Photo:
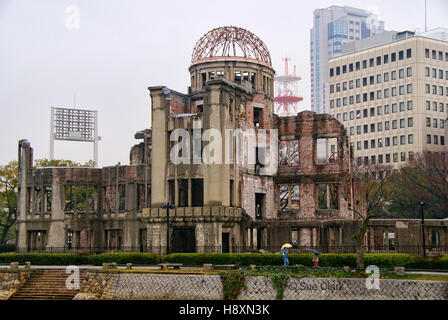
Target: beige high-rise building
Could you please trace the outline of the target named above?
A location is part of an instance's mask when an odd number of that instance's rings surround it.
[[[355,161],[360,165],[370,163],[389,164],[397,168],[417,153],[427,150],[434,152],[447,150],[447,138],[446,134],[448,101],[448,29],[439,28],[416,36],[411,32],[396,33],[393,41],[386,43],[370,39],[351,46],[345,55],[330,60],[329,65],[330,113],[340,121],[347,129],[354,152]]]

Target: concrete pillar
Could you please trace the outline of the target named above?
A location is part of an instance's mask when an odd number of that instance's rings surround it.
[[[204,252],[205,240],[204,227],[204,223],[196,223],[195,229],[196,247],[196,252],[198,253],[202,253]]]
[[[64,185],[63,185],[55,178],[56,174],[56,169],[53,169],[52,194],[51,217],[52,220],[48,232],[47,245],[47,249],[52,247],[54,248],[61,247],[65,247],[65,234],[64,223],[65,207],[64,203],[65,195]]]
[[[147,224],[148,232],[147,237],[148,247],[151,252],[155,253],[159,253],[163,255],[166,254],[166,239],[167,233],[166,235],[167,230],[166,223],[151,223]]]
[[[18,195],[17,208],[17,226],[16,228],[18,233],[17,237],[17,248],[27,248],[27,234],[25,222],[26,216],[27,191],[28,192],[26,181],[27,181],[27,174],[32,162],[32,150],[30,144],[27,140],[20,140],[18,145],[19,151],[18,167],[19,178],[19,182],[20,190]]]
[[[254,246],[254,239],[253,228],[249,228],[249,247],[252,249]]]
[[[188,179],[188,206],[191,206],[192,204],[192,192],[193,194],[191,179]]]
[[[128,249],[132,248],[136,249],[138,245],[138,237],[139,233],[138,226],[135,222],[136,221],[124,221],[123,224],[123,235],[122,246]]]
[[[167,156],[168,152],[167,127],[167,120],[168,114],[167,106],[169,103],[165,98],[162,87],[158,87],[154,88],[149,88],[150,92],[152,104],[152,149],[157,151],[157,153],[152,153],[151,160],[151,182],[152,186],[158,186],[151,189],[151,207],[159,207],[168,200],[166,195],[167,189],[166,184]]]
[[[222,222],[206,222],[204,223],[196,223],[195,233],[196,241],[196,252],[220,252],[222,244]]]
[[[222,242],[222,223],[218,222],[214,222],[212,227],[213,227],[212,233],[209,235],[213,237],[212,242],[211,240],[210,245],[214,247],[214,252],[218,252],[217,253],[221,252]]]
[[[267,239],[267,228],[263,228],[262,231],[262,242],[263,240],[262,246],[266,251],[267,249],[267,244],[268,246]]]
[[[207,206],[220,206],[223,204],[225,191],[224,187],[229,183],[225,184],[226,179],[223,175],[221,164],[206,164],[204,167],[204,204]],[[221,138],[223,136],[221,123],[222,119],[222,114],[224,109],[221,88],[216,85],[206,87],[208,96],[207,104],[204,108],[204,131],[210,128],[218,130],[221,134]],[[204,146],[205,151],[211,149],[211,146],[206,146],[209,142],[205,142]],[[223,155],[224,147],[224,142],[221,145],[221,152]],[[220,150],[213,148],[215,153]],[[215,146],[220,145],[215,143],[213,145]],[[221,163],[223,162],[223,158],[221,158]]]
[[[258,243],[258,237],[257,232],[258,232],[257,228],[252,228],[252,237],[253,249],[257,249]]]

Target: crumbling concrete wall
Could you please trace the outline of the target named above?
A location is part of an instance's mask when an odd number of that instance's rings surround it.
[[[280,117],[274,116],[274,125],[279,129],[279,141],[298,141],[298,166],[280,166],[276,180],[277,184],[293,184],[299,186],[300,198],[300,211],[301,219],[331,219],[338,218],[351,219],[352,215],[349,209],[351,202],[351,189],[349,175],[349,169],[351,160],[348,145],[348,140],[345,129],[337,120],[327,115],[322,115],[308,111],[304,111],[293,117]],[[318,195],[317,184],[337,184],[338,205],[336,210],[320,210],[318,206]],[[337,138],[337,160],[329,163],[318,163],[317,152],[317,138]]]
[[[139,230],[147,227],[141,220],[141,210],[144,205],[138,210],[137,186],[140,185],[140,193],[148,192],[148,198],[150,187],[144,189],[145,183],[149,186],[150,166],[144,165],[106,167],[102,169],[79,167],[61,168],[39,168],[31,167],[31,148],[29,142],[22,141],[19,145],[20,181],[17,228],[18,232],[18,246],[20,250],[49,250],[53,251],[85,248],[103,250],[108,247],[105,236],[106,230],[117,230],[122,236],[119,249],[126,249],[130,250],[146,246],[146,240],[140,239]]]

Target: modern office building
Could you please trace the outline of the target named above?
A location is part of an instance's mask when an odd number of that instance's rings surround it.
[[[317,113],[329,113],[328,96],[328,60],[341,54],[342,44],[371,37],[384,31],[384,22],[378,20],[378,16],[365,10],[348,7],[334,6],[330,6],[332,7],[314,10],[313,27],[310,31],[310,60],[311,82],[311,110]]]
[[[440,28],[416,35],[409,31],[396,33],[392,41],[374,46],[376,42],[363,41],[352,47],[353,51],[329,60],[329,85],[330,113],[343,123],[349,134],[357,164],[379,163],[392,165],[396,168],[407,160],[412,158],[416,152],[429,151],[434,152],[446,150],[446,127],[448,103],[448,29]]]

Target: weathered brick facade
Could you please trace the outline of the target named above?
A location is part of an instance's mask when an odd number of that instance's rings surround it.
[[[165,254],[170,246],[170,251],[227,252],[254,250],[278,251],[283,243],[290,242],[300,248],[314,247],[329,251],[354,246],[352,236],[359,226],[350,207],[359,187],[351,183],[350,174],[352,158],[347,134],[342,124],[330,115],[304,111],[294,116],[280,117],[274,114],[273,81],[274,71],[269,61],[236,56],[217,56],[193,61],[190,67],[191,84],[186,95],[162,86],[150,87],[152,128],[137,132],[135,137],[144,141],[131,148],[129,165],[100,168],[33,168],[32,148],[26,140],[19,141],[19,171],[20,183],[17,224],[19,249],[27,251],[82,248],[90,250],[142,250]],[[367,237],[369,246],[379,245],[391,247],[384,235],[398,228],[393,220],[393,226],[386,225],[372,223]],[[178,155],[189,160],[181,163],[172,162],[176,144],[184,142],[176,137],[176,129],[184,129],[191,141]],[[398,233],[402,242],[418,244],[419,230],[409,227],[409,242],[404,235],[402,227]],[[439,242],[446,245],[448,227],[446,221],[438,221]],[[176,207],[169,211],[170,221],[168,230],[166,210],[160,207],[168,202]],[[242,133],[242,144],[234,137],[226,141],[229,131]],[[260,144],[255,143],[265,132],[268,139]],[[223,145],[215,145],[217,138],[223,138]],[[194,158],[197,145],[199,150],[199,159]],[[195,140],[195,133],[199,133],[199,140]],[[251,163],[251,149],[254,155]]]

